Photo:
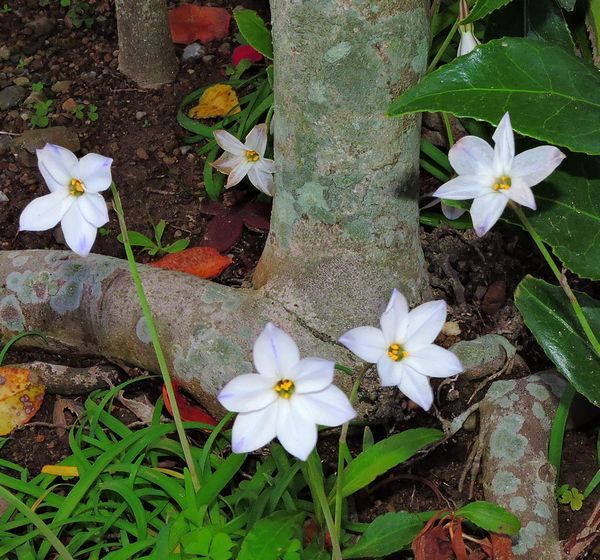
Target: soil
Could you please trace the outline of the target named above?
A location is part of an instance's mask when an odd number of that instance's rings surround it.
[[[83,153],[94,152],[114,158],[113,175],[120,189],[129,228],[152,237],[152,225],[163,219],[167,222],[165,242],[189,237],[191,246],[201,245],[209,217],[199,212],[200,201],[205,195],[202,174],[203,160],[183,141],[188,134],[176,122],[177,109],[185,95],[198,88],[221,80],[236,40],[232,37],[207,44],[205,58],[182,63],[176,81],[157,90],[141,90],[118,72],[116,27],[112,3],[96,0],[95,19],[90,29],[74,27],[56,1],[42,8],[38,0],[17,0],[9,3],[11,11],[0,15],[0,43],[9,49],[0,53],[0,90],[12,84],[15,78],[27,79],[28,94],[33,83],[42,82],[47,95],[54,100],[50,126],[67,126],[78,135]],[[487,333],[501,334],[517,347],[532,372],[552,366],[522,322],[510,295],[526,273],[550,279],[532,244],[516,230],[499,227],[481,239],[472,232],[445,227],[422,229],[422,240],[435,297],[448,300],[450,312],[448,320],[458,323],[460,335],[441,337],[443,347]],[[457,485],[476,433],[461,431],[453,441],[408,468],[394,472],[360,495],[359,518],[365,521],[384,511],[452,509],[468,500],[468,488],[460,492]],[[31,199],[47,192],[36,167],[26,167],[9,152],[6,139],[30,129],[25,105],[20,105],[1,114],[0,155],[0,187],[10,202],[0,204],[0,250],[64,248],[59,232],[18,233],[18,216]],[[49,396],[35,419],[35,423],[17,430],[2,449],[1,456],[25,466],[35,475],[44,464],[56,463],[69,451],[66,431],[51,427],[56,397]],[[582,490],[597,470],[594,425],[567,434],[562,479]],[[264,246],[266,235],[246,230],[241,239],[229,252],[235,263],[217,281],[236,285],[248,280]],[[440,392],[439,414],[447,418],[464,410],[475,384],[459,379],[452,389],[452,401],[447,388]],[[124,258],[124,251],[117,239],[118,225],[112,212],[111,221],[94,246],[94,252]],[[560,505],[562,538],[578,530],[595,505],[589,499],[578,513]],[[404,416],[393,426],[374,427],[376,432],[409,427],[438,425],[432,416],[404,405]],[[209,3],[231,9],[239,4],[256,10],[268,19],[268,0],[218,0]],[[97,105],[99,118],[95,121],[75,118],[67,108],[71,104]],[[43,354],[19,351],[10,353],[9,362],[49,358]],[[52,356],[48,361],[86,365],[79,356]],[[52,85],[70,80],[70,87],[62,92],[52,92]],[[435,180],[423,176],[423,192],[431,192]],[[482,499],[482,488],[476,484],[473,499]],[[146,391],[156,399],[158,390],[156,385]],[[142,263],[151,258],[145,253],[136,254]],[[75,409],[84,397],[71,398]],[[255,191],[248,189],[248,197],[255,197]],[[70,412],[65,413],[68,421],[74,420]]]

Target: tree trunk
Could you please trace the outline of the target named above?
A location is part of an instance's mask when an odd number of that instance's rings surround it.
[[[297,340],[303,355],[320,356],[352,365],[355,358],[335,341],[345,331],[358,325],[376,324],[394,286],[401,289],[414,304],[428,293],[418,233],[417,202],[419,119],[387,119],[384,114],[391,99],[416,81],[426,65],[428,32],[425,0],[273,0],[275,67],[277,191],[269,240],[255,276],[255,289],[228,288],[185,275],[144,267],[142,276],[172,373],[215,414],[223,412],[214,396],[229,378],[251,370],[252,343],[269,319],[287,331]],[[47,333],[53,349],[96,353],[158,371],[132,282],[123,261],[95,255],[83,260],[67,252],[28,251],[0,253],[0,333],[5,340],[23,329]],[[391,415],[394,391],[382,389],[372,376],[361,386],[360,413],[369,418]],[[44,346],[38,337],[25,337],[20,343]],[[337,381],[348,390],[352,380],[345,375]]]
[[[165,83],[173,81],[177,73],[178,64],[167,21],[167,9],[166,0],[116,0],[116,7],[119,47],[119,68],[121,72],[134,81],[142,88],[153,88]]]

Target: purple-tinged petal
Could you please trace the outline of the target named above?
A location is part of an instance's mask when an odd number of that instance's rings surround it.
[[[34,199],[25,207],[20,216],[19,227],[19,231],[45,231],[57,225],[74,202],[74,198],[68,195],[67,190],[57,190],[41,197]]]
[[[429,377],[442,378],[450,377],[461,373],[464,369],[460,361],[455,354],[434,344],[430,344],[421,347],[417,350],[409,353],[409,356],[402,360],[404,364],[421,374]]]
[[[399,384],[403,373],[403,367],[401,361],[397,362],[393,361],[387,354],[383,354],[377,362],[377,370],[381,385],[385,387],[390,386],[395,386]]]
[[[443,214],[446,218],[450,220],[454,220],[459,218],[465,213],[465,209],[459,208],[445,204],[442,200],[441,205],[441,209]]]
[[[224,130],[219,130],[213,132],[216,141],[219,146],[225,151],[238,156],[245,156],[245,154],[248,149],[243,143],[234,136],[228,132]]]
[[[74,197],[81,213],[86,220],[92,225],[97,228],[102,226],[109,221],[107,206],[106,202],[100,193],[86,193],[81,196]]]
[[[244,160],[240,159],[240,161],[229,173],[227,182],[225,188],[230,188],[238,184],[247,174],[251,168],[253,164],[250,163]]]
[[[227,174],[231,173],[231,172],[235,166],[246,161],[244,156],[234,155],[228,152],[224,152],[221,157],[214,161],[211,165],[215,168],[222,173]]]
[[[482,236],[489,231],[498,220],[502,214],[508,202],[508,198],[498,192],[491,192],[490,194],[476,198],[471,205],[470,212],[475,231],[478,236]]]
[[[308,418],[301,406],[303,400],[297,401],[292,397],[288,400],[282,399],[278,399],[277,432],[277,437],[282,446],[292,455],[303,461],[305,461],[316,446],[317,438],[317,428],[315,423]]]
[[[254,451],[268,444],[276,436],[277,416],[278,408],[275,403],[260,410],[247,413],[242,413],[238,414],[235,420],[232,431],[232,451],[236,453],[244,453]]]
[[[457,141],[450,150],[448,156],[450,163],[455,171],[460,175],[464,175],[475,176],[480,175],[487,176],[493,174],[494,149],[482,139],[476,136],[466,136]]]
[[[295,383],[296,393],[310,393],[326,389],[333,382],[335,362],[323,359],[308,357],[301,360],[290,369],[289,374],[289,378]]]
[[[382,354],[387,351],[387,346],[382,330],[369,326],[364,326],[353,329],[347,332],[340,337],[339,342],[345,346],[360,358],[369,363],[376,363]]]
[[[499,176],[504,175],[510,175],[510,171],[515,153],[515,146],[513,129],[512,128],[509,113],[505,113],[500,122],[493,136],[495,144],[494,153],[494,166],[495,174]]]
[[[531,187],[539,183],[551,174],[560,164],[566,156],[558,149],[552,146],[541,146],[526,151],[514,157],[511,173],[511,179],[518,178],[525,182],[527,186]]]
[[[61,221],[61,225],[66,244],[79,256],[86,257],[89,253],[95,240],[97,232],[97,228],[90,224],[84,217],[79,210],[78,205],[72,204],[70,208],[65,214]]]
[[[446,320],[447,312],[447,303],[443,300],[435,300],[420,305],[410,312],[408,318],[408,327],[405,341],[402,341],[405,350],[411,353],[424,346],[431,344],[439,334]]]
[[[305,415],[316,424],[331,427],[338,426],[347,422],[356,416],[356,412],[351,405],[345,393],[335,386],[331,385],[322,391],[306,394],[296,394],[290,399],[293,407],[299,406]]]
[[[408,367],[407,366],[406,371],[402,377],[399,388],[403,394],[426,411],[430,409],[433,402],[433,392],[428,377],[422,375]]]
[[[39,169],[50,191],[53,192],[62,188],[67,188],[74,175],[78,162],[77,157],[68,149],[52,144],[46,144],[44,148],[36,150]]]
[[[274,196],[275,192],[275,185],[271,173],[264,172],[261,168],[259,163],[251,166],[248,172],[248,177],[251,183],[260,191],[270,196]]]
[[[275,384],[275,380],[258,374],[244,374],[234,378],[227,383],[220,392],[217,397],[222,406],[230,411],[243,413],[255,411],[263,408],[274,402],[278,397],[277,393],[274,389]]]
[[[536,204],[532,189],[520,178],[513,178],[512,183],[510,188],[501,192],[507,197],[517,203],[533,210],[536,210]]]
[[[388,347],[391,343],[396,343],[404,339],[406,333],[408,312],[408,304],[405,297],[396,289],[394,289],[385,311],[382,315],[380,320],[381,330],[383,333],[385,343]]]
[[[461,175],[452,179],[441,186],[437,190],[432,193],[432,196],[453,200],[464,200],[473,199],[482,196],[491,191],[494,181],[491,176],[475,175]]]
[[[266,149],[267,143],[267,135],[266,124],[262,123],[264,124],[255,125],[245,138],[245,144],[248,149],[256,151],[261,157],[264,155]]]
[[[300,361],[299,351],[297,345],[289,335],[271,323],[267,324],[255,342],[253,350],[253,358],[256,369],[260,374],[276,380],[283,378],[293,371],[294,366]]]
[[[80,180],[84,185],[86,192],[93,193],[97,193],[105,190],[109,188],[112,182],[111,167],[113,160],[98,154],[93,153],[89,153],[79,160],[76,173],[73,177]]]

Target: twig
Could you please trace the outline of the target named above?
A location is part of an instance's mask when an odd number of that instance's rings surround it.
[[[592,547],[594,543],[600,536],[600,501],[598,501],[594,510],[586,522],[585,526],[577,533],[562,542],[565,560],[576,560],[583,557],[584,553]]]

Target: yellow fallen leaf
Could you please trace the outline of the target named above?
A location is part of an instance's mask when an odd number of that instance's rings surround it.
[[[207,88],[202,95],[197,105],[191,108],[188,114],[190,117],[199,119],[208,118],[222,117],[236,114],[240,112],[239,101],[236,92],[230,85],[222,84],[216,84]]]
[[[171,469],[156,467],[154,470],[182,480],[186,479],[185,478],[184,475],[178,472]]]
[[[78,477],[79,475],[78,468],[74,466],[48,465],[44,465],[41,470],[42,473],[47,474],[64,477]]]
[[[8,367],[0,367],[0,436],[7,435],[15,428],[28,422],[39,409],[43,401],[45,389],[39,378],[26,369],[16,368]]]

